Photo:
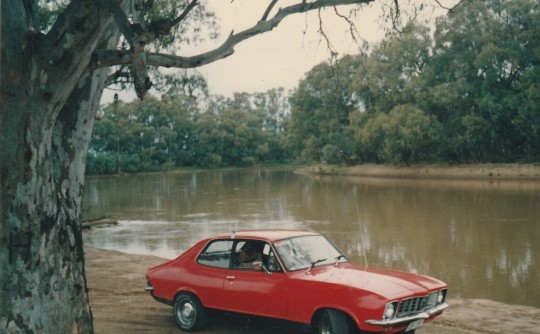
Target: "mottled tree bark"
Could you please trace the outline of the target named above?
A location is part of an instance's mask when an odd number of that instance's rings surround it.
[[[70,6],[50,35],[40,35],[28,23],[32,17],[31,8],[18,1],[2,2],[2,69],[0,126],[1,130],[0,147],[1,184],[0,199],[0,332],[17,333],[93,333],[84,268],[84,259],[80,215],[84,177],[85,158],[97,109],[107,75],[107,69],[86,72],[94,49],[100,43],[115,47],[118,35],[106,14],[96,18],[99,9],[84,1]]]

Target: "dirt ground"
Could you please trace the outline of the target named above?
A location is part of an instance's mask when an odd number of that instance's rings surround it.
[[[127,254],[119,252],[93,248],[86,248],[86,267],[91,306],[93,313],[96,334],[145,333],[181,333],[174,323],[171,307],[157,302],[144,290],[145,283],[145,273],[148,268],[166,261],[157,257]],[[540,333],[540,309],[531,307],[509,305],[487,300],[473,300],[449,299],[450,307],[444,314],[417,331],[417,334],[508,333]],[[306,329],[286,322],[237,315],[216,313],[212,314],[210,326],[199,334],[230,334],[234,333],[267,334],[294,334],[307,333]]]

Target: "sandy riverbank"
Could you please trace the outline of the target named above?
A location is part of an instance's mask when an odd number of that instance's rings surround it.
[[[454,179],[482,179],[505,180],[529,179],[534,180],[540,180],[540,164],[478,164],[444,165],[423,165],[399,166],[368,164],[347,167],[321,164],[303,168],[298,170],[299,173],[304,173],[324,175],[343,175],[373,177],[413,178]]]
[[[144,291],[146,269],[167,260],[158,257],[137,255],[86,247],[86,267],[90,300],[94,318],[95,332],[109,334],[132,333],[179,333],[172,317],[172,308],[154,301],[150,295]],[[473,300],[449,299],[450,308],[440,317],[417,332],[418,334],[505,333],[539,333],[540,323],[540,309],[531,307],[508,305],[486,300]],[[207,329],[198,333],[205,334],[225,334],[240,333],[260,334],[305,333],[304,329],[291,324],[265,319],[253,318],[236,315],[220,315],[215,317]]]

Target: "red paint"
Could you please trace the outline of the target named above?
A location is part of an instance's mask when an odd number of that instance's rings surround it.
[[[445,283],[434,278],[410,273],[353,265],[345,259],[336,264],[334,260],[318,263],[312,269],[304,268],[294,271],[288,271],[275,248],[285,247],[288,238],[320,236],[318,233],[281,230],[262,230],[237,232],[233,234],[221,235],[202,240],[175,259],[148,270],[147,274],[153,297],[162,302],[172,304],[177,293],[185,291],[192,293],[198,297],[205,308],[217,309],[282,319],[309,324],[318,310],[329,308],[340,310],[352,318],[360,329],[368,331],[384,331],[383,327],[366,324],[366,320],[382,320],[384,309],[387,303],[414,297],[421,297],[448,288]],[[232,250],[230,255],[231,259],[226,268],[218,268],[199,263],[198,259],[202,251],[216,240],[227,240],[233,245],[249,240],[258,240],[267,244],[263,260],[266,267],[270,266],[266,257],[270,251],[275,254],[282,270],[270,273],[255,270],[235,269],[233,262],[235,258]],[[394,333],[404,330],[408,322],[387,329],[387,333]],[[441,313],[441,310],[423,321],[428,322]]]

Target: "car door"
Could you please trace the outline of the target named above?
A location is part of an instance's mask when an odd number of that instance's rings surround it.
[[[227,300],[225,296],[223,287],[225,278],[229,271],[233,240],[214,240],[209,243],[197,257],[197,264],[193,271],[189,280],[193,282],[193,288],[199,296],[202,302],[205,307],[216,308],[222,309],[227,307]]]
[[[235,257],[239,256],[242,247],[246,242],[241,240],[236,242],[233,254],[233,265],[225,278],[224,288],[227,301],[230,310],[243,313],[247,313],[279,318],[286,318],[287,312],[287,276],[277,263],[273,250],[268,243],[261,242],[258,248],[261,254],[264,269],[257,265],[246,267],[235,264]]]

